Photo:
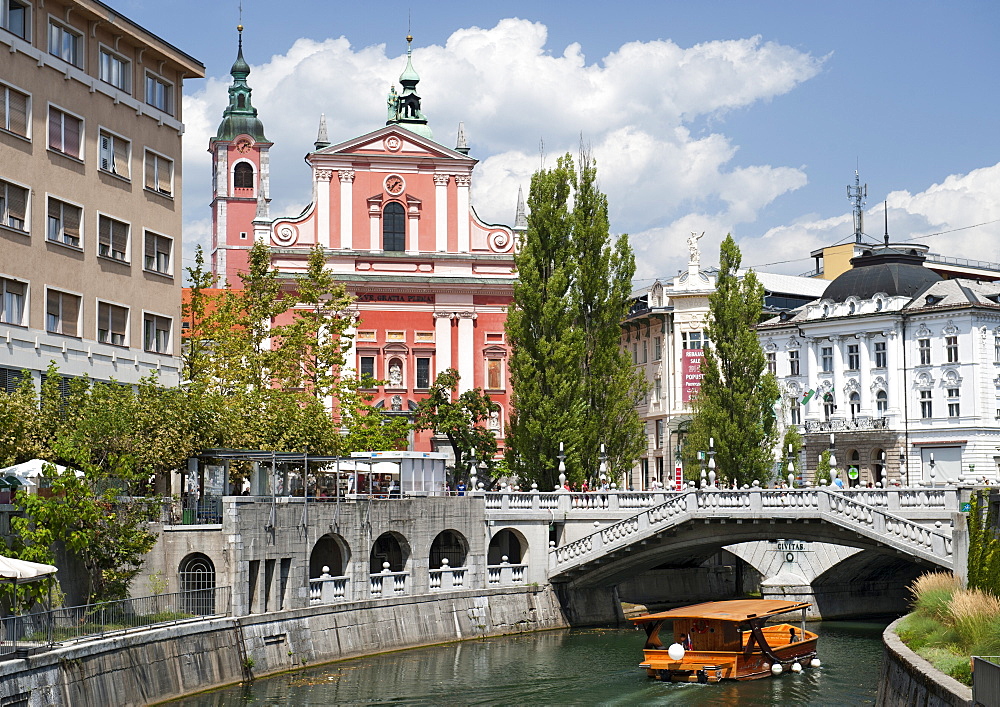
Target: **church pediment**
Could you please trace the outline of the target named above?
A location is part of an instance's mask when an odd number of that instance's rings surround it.
[[[313,153],[313,155],[334,156],[397,157],[452,160],[475,164],[476,160],[398,126],[392,125],[342,143],[326,147]]]

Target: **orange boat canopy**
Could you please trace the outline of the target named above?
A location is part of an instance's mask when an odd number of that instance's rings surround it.
[[[656,621],[680,619],[708,619],[731,622],[740,622],[765,619],[773,616],[807,608],[811,603],[779,600],[753,599],[709,602],[677,608],[662,612],[631,618],[632,622],[638,624]]]

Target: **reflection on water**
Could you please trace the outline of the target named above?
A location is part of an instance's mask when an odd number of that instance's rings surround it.
[[[469,705],[571,704],[586,705],[676,704],[691,705],[861,705],[874,703],[882,651],[881,634],[885,624],[826,622],[809,627],[820,634],[819,653],[824,667],[750,682],[726,682],[710,685],[660,683],[649,679],[639,665],[645,633],[629,629],[588,629],[546,632],[411,650],[337,663],[257,681],[249,686],[226,689],[181,700],[170,704],[186,707],[212,707],[351,704],[426,705],[458,704]]]

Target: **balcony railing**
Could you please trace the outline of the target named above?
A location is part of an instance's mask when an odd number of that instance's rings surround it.
[[[841,419],[837,418],[823,421],[805,420],[805,433],[812,433],[883,430],[888,429],[888,419],[884,417],[859,416],[851,419]]]

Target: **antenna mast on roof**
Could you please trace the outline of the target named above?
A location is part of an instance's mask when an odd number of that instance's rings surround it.
[[[884,243],[885,247],[889,246],[888,219],[887,202],[886,200],[884,203],[885,224]]]
[[[860,184],[859,173],[857,169],[855,171],[855,184],[847,186],[848,199],[854,203],[854,213],[855,243],[859,244],[862,243],[862,236],[864,231],[863,218],[863,210],[867,196],[867,184],[863,185]]]

